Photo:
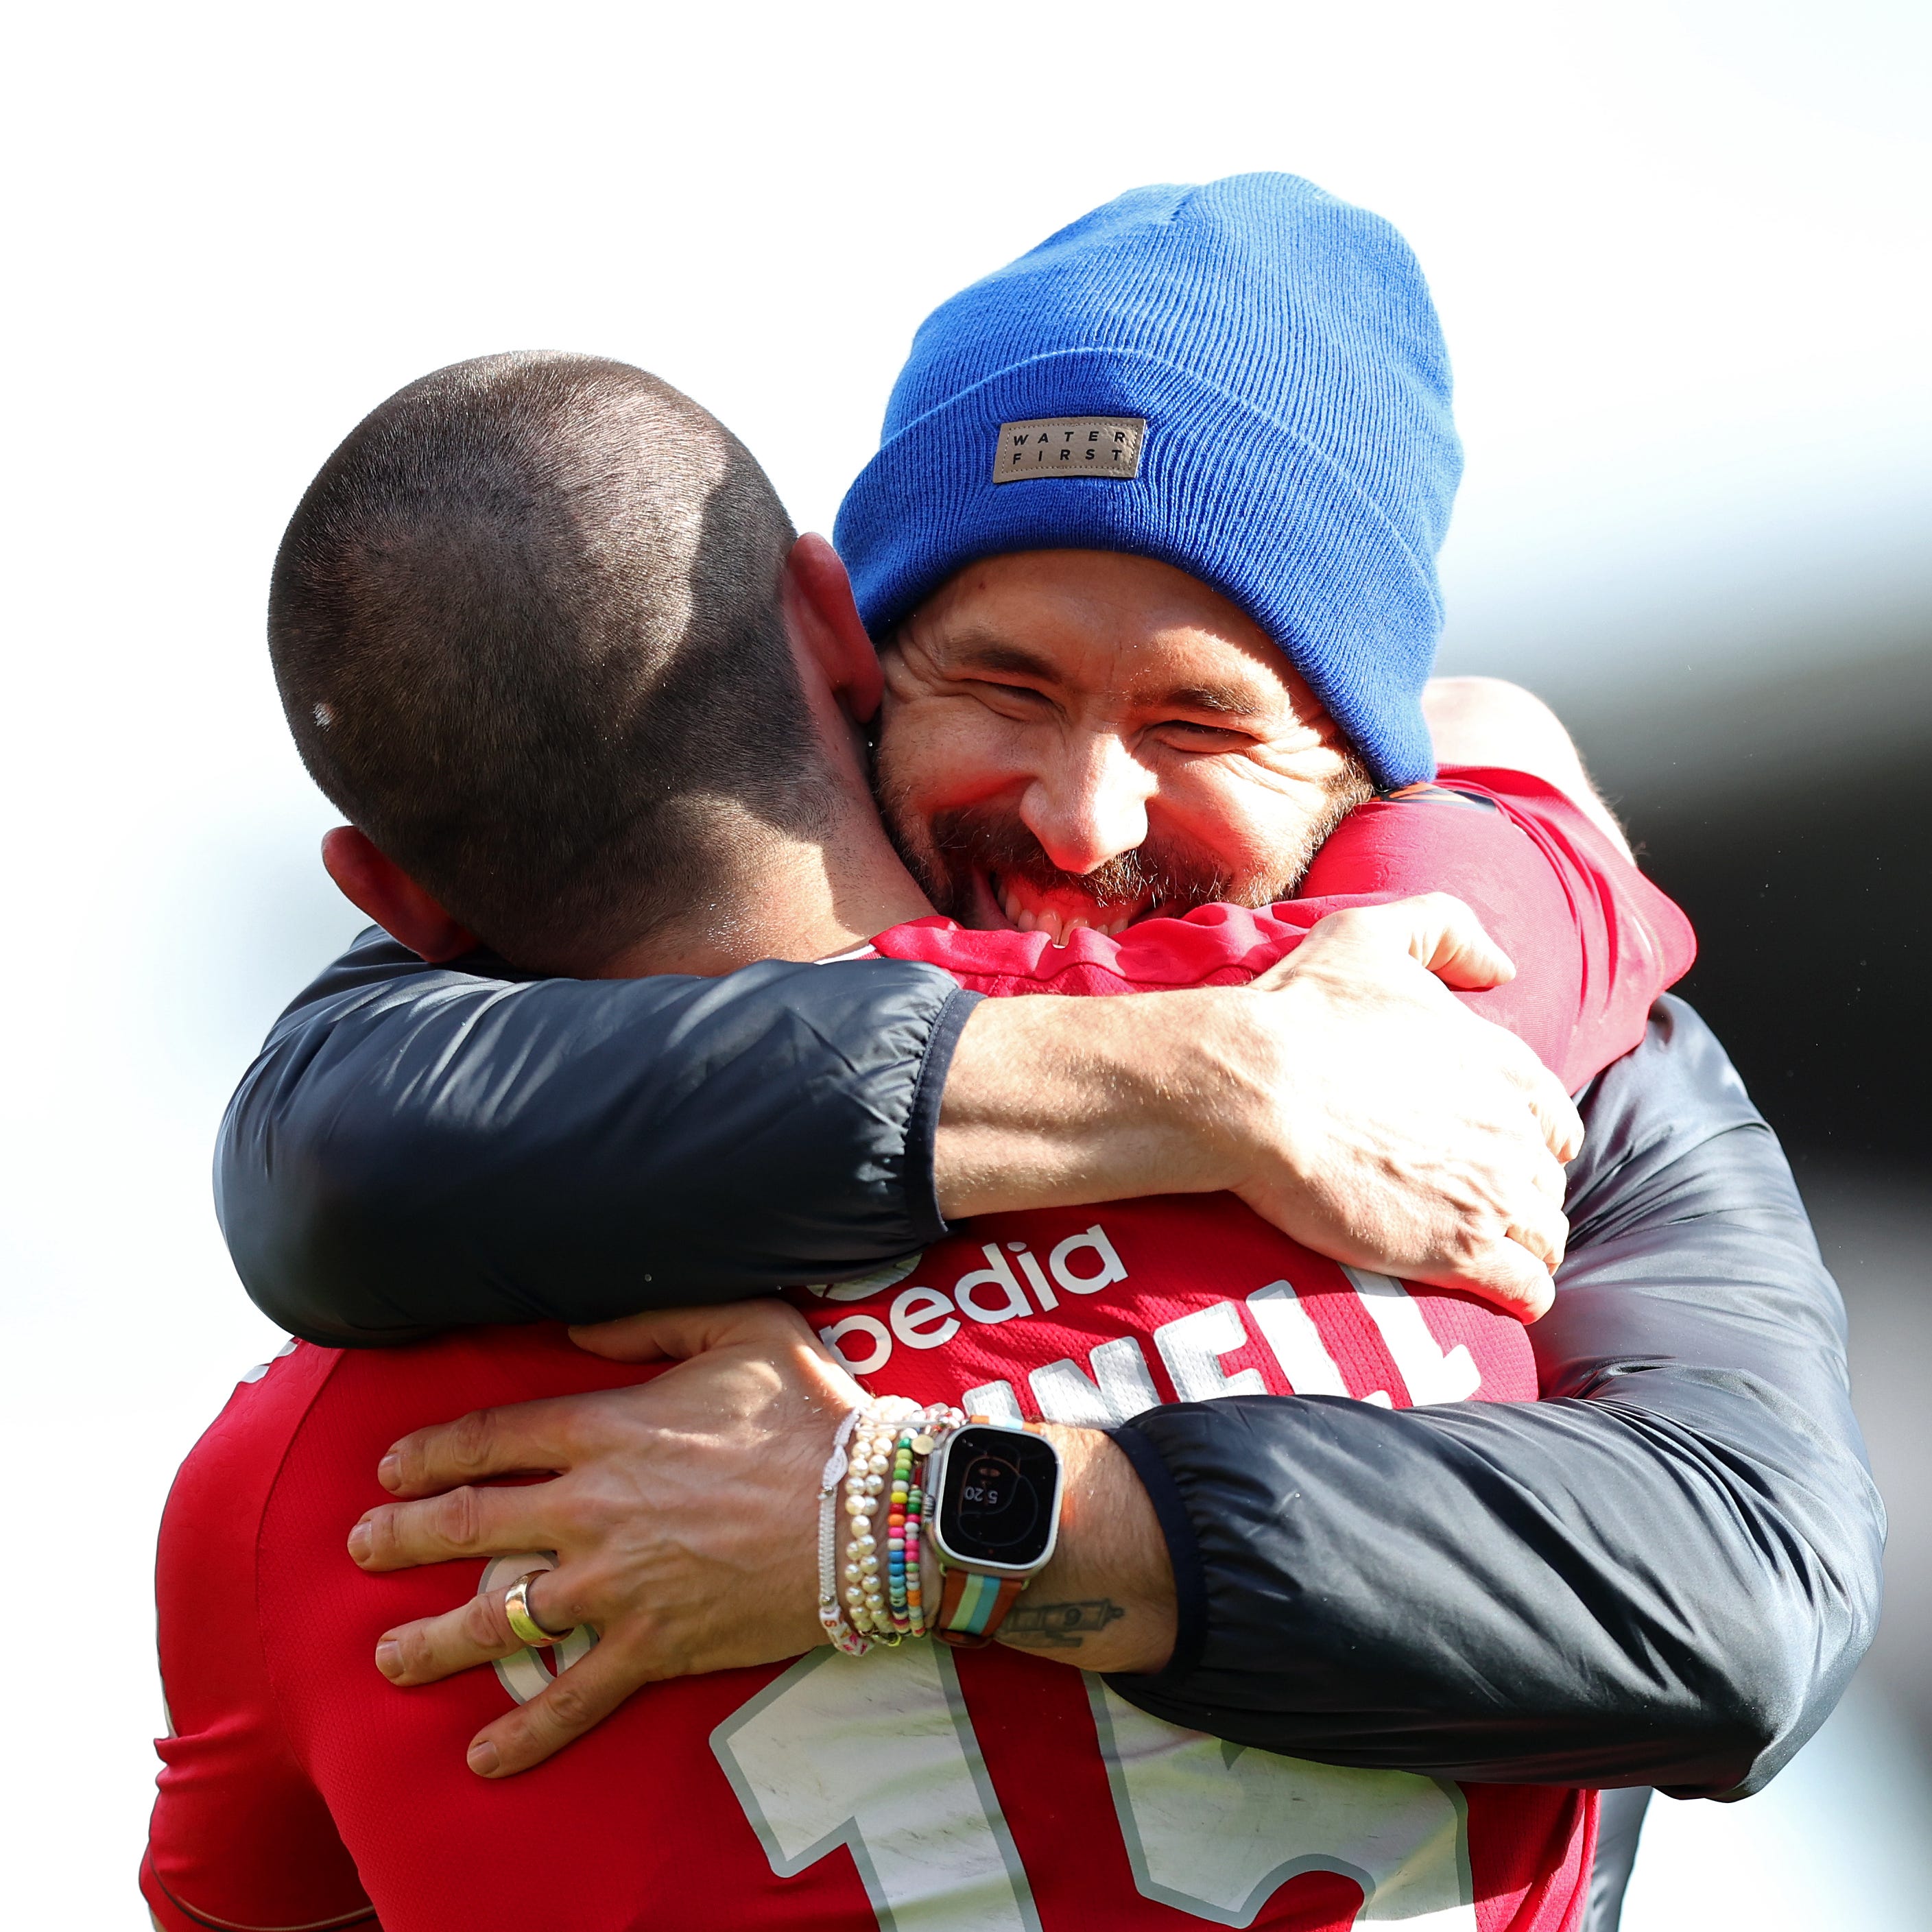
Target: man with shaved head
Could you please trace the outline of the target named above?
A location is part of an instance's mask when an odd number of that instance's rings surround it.
[[[795,534],[766,476],[739,442],[682,394],[638,369],[582,358],[490,358],[436,374],[402,392],[351,437],[304,499],[279,559],[270,601],[277,668],[298,746],[318,781],[377,848],[460,922],[533,970],[583,975],[733,888],[767,862],[773,843],[812,838],[826,817],[824,775],[794,757],[806,730],[782,621],[771,596]]]

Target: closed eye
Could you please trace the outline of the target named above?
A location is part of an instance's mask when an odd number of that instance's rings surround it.
[[[1045,715],[1056,708],[1048,695],[1030,686],[977,678],[958,680],[960,688],[984,703],[998,714],[1010,718],[1031,719]]]
[[[1245,750],[1256,741],[1251,733],[1230,728],[1207,724],[1194,719],[1165,719],[1150,728],[1169,747],[1185,752],[1211,754]]]

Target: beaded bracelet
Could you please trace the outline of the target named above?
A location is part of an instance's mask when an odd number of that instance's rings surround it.
[[[844,1568],[845,1600],[853,1624],[860,1633],[890,1646],[926,1630],[922,1604],[919,1617],[913,1616],[910,1552],[906,1533],[915,1477],[940,1434],[956,1424],[956,1412],[940,1404],[921,1408],[902,1400],[886,1399],[860,1426],[864,1466],[856,1458],[846,1480],[846,1509],[851,1522],[851,1540]]]
[[[921,1540],[926,1501],[922,1479],[926,1460],[945,1433],[958,1424],[957,1412],[937,1404],[874,1437],[875,1448],[865,1481],[869,1495],[875,1477],[886,1516],[884,1558],[862,1548],[848,1571],[848,1586],[856,1585],[866,1599],[856,1606],[884,1642],[927,1634],[920,1575]],[[883,1563],[880,1569],[867,1572],[864,1560],[868,1553]],[[883,1591],[866,1592],[868,1581],[883,1581]],[[888,1461],[888,1468],[878,1469],[879,1460]]]
[[[835,1645],[847,1654],[863,1654],[874,1641],[890,1646],[928,1632],[920,1580],[923,1517],[928,1503],[921,1481],[926,1460],[942,1437],[964,1421],[959,1411],[946,1405],[918,1406],[903,1397],[875,1398],[844,1418],[822,1478],[820,1502],[820,1618]],[[837,1498],[842,1490],[848,1530],[842,1592],[837,1587]],[[849,1457],[844,1444],[856,1436]]]

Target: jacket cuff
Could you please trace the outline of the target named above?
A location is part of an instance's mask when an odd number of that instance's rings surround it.
[[[933,1021],[924,1048],[904,1132],[903,1174],[906,1211],[911,1232],[910,1245],[922,1247],[939,1240],[950,1231],[938,1202],[935,1165],[937,1134],[944,1087],[962,1028],[984,995],[962,988],[955,989]]]
[[[1194,1528],[1176,1479],[1152,1441],[1130,1422],[1104,1432],[1125,1453],[1152,1502],[1168,1553],[1176,1589],[1177,1640],[1169,1661],[1158,1672],[1121,1678],[1142,1693],[1164,1682],[1179,1682],[1192,1675],[1200,1662],[1208,1630],[1208,1594],[1204,1570]]]

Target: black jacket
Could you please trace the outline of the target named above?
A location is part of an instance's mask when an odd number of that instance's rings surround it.
[[[1587,1148],[1570,1172],[1571,1247],[1554,1312],[1532,1329],[1546,1401],[1391,1411],[1330,1398],[1249,1397],[1160,1408],[1116,1431],[1160,1510],[1180,1592],[1180,1642],[1163,1672],[1115,1681],[1123,1696],[1174,1722],[1300,1756],[1487,1780],[1660,1786],[1684,1796],[1742,1795],[1767,1780],[1824,1718],[1870,1639],[1877,1606],[1882,1515],[1847,1399],[1842,1312],[1778,1148],[1709,1032],[1682,1002],[1664,999],[1644,1043],[1586,1090]],[[236,1262],[257,1304],[294,1333],[328,1343],[393,1342],[447,1325],[550,1317],[579,1321],[858,1273],[940,1233],[930,1170],[940,1086],[972,999],[934,968],[893,962],[751,968],[722,980],[526,981],[482,956],[436,969],[371,934],[289,1009],[231,1104],[218,1152],[218,1203]]]

